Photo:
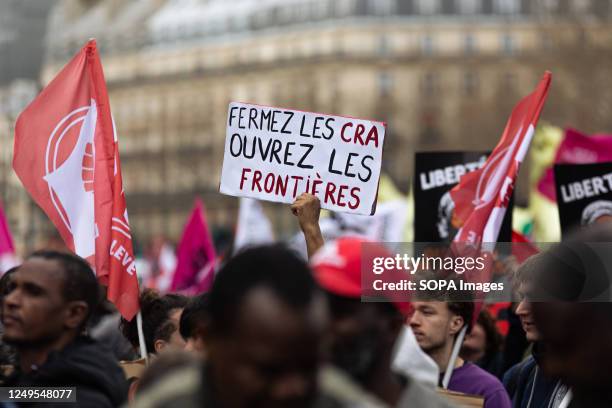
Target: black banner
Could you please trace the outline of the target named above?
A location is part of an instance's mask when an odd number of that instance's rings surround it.
[[[555,165],[554,169],[558,208],[562,235],[577,227],[590,225],[598,222],[612,220],[612,163],[596,163],[594,164],[573,164]]]
[[[415,154],[415,169],[413,187],[415,203],[414,242],[447,242],[452,240],[457,231],[457,226],[452,223],[452,211],[454,207],[449,191],[458,183],[462,175],[475,170],[483,166],[490,152],[423,152]],[[498,242],[511,242],[512,205],[511,201],[499,235]]]

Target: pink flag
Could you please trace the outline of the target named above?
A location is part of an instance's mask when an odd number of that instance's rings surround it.
[[[14,148],[13,167],[25,188],[54,224],[68,247],[78,255],[88,260],[94,268],[99,281],[107,287],[107,297],[129,321],[139,310],[139,290],[131,234],[122,181],[117,134],[112,118],[103,71],[95,40],[90,40],[58,74],[20,115],[16,122]]]
[[[451,190],[451,196],[455,204],[454,214],[460,222],[462,226],[455,236],[454,241],[475,244],[483,242],[496,243],[508,203],[513,191],[520,164],[524,158],[531,142],[540,113],[543,108],[551,81],[551,72],[546,72],[534,92],[521,100],[516,106],[512,112],[500,141],[481,169],[468,173],[461,177],[459,184]]]
[[[215,251],[205,217],[203,204],[200,199],[196,199],[194,207],[185,228],[177,250],[178,258],[177,265],[171,287],[171,291],[180,291],[192,294],[208,291],[212,284],[214,277],[214,271],[216,256]]]
[[[558,148],[554,162],[556,164],[583,164],[607,162],[612,161],[612,135],[600,134],[589,136],[571,128],[565,130],[565,136]],[[556,202],[556,195],[553,169],[551,165],[545,172],[538,184],[538,191],[551,200]]]
[[[18,264],[18,263],[12,238],[2,206],[0,204],[0,276],[9,269]]]

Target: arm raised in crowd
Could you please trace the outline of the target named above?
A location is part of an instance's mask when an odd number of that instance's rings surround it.
[[[325,244],[319,226],[319,217],[321,209],[319,200],[316,196],[306,193],[304,193],[298,197],[291,206],[292,213],[298,218],[300,227],[304,235],[307,246],[308,257],[311,258],[314,254],[319,249]]]

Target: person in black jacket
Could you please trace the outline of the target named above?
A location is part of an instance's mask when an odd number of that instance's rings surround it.
[[[572,234],[546,252],[536,280],[528,294],[534,301],[532,305],[534,320],[546,349],[540,363],[542,370],[553,376],[557,376],[573,390],[569,408],[608,408],[612,406],[612,304],[612,253],[610,245],[612,241],[612,227],[609,222],[587,228]]]
[[[2,302],[2,322],[4,326],[3,340],[17,349],[18,365],[16,371],[4,385],[14,387],[76,387],[77,407],[117,407],[125,401],[127,394],[127,385],[123,372],[108,350],[82,334],[91,313],[95,308],[99,297],[99,288],[95,275],[85,260],[74,255],[52,251],[39,251],[30,256],[12,276],[7,293]]]
[[[521,300],[517,307],[516,312],[520,320],[526,338],[532,345],[531,355],[523,361],[510,368],[504,376],[503,383],[512,399],[513,407],[518,408],[543,407],[557,408],[562,406],[564,400],[572,397],[568,395],[569,389],[557,376],[552,376],[542,370],[541,365],[545,347],[541,340],[541,336],[535,324],[532,309],[532,304],[524,295],[533,284],[536,275],[543,264],[543,254],[537,254],[526,260],[517,270],[515,283]]]

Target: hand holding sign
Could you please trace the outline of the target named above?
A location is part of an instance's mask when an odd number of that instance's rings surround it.
[[[385,128],[383,123],[357,119],[232,102],[229,107],[224,159],[221,178],[220,191],[225,194],[288,203],[292,203],[301,193],[308,193],[319,198],[322,207],[330,210],[370,215],[374,213],[381,165]]]
[[[320,201],[317,197],[307,193],[302,193],[291,206],[292,213],[297,216],[302,230],[310,228],[314,225],[318,225],[320,212]]]
[[[308,256],[311,257],[319,249],[324,245],[324,241],[319,224],[319,218],[321,209],[319,199],[311,194],[302,193],[291,206],[291,209],[293,213],[298,219],[302,231],[306,240]]]

